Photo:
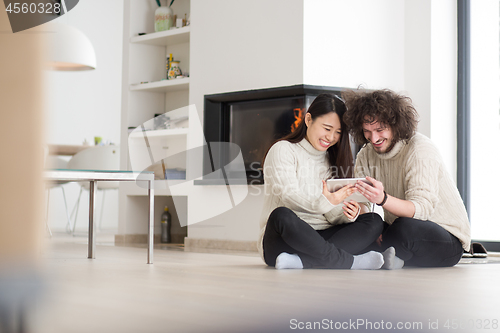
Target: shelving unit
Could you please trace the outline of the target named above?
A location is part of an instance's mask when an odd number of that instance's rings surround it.
[[[189,89],[189,78],[180,78],[172,80],[164,80],[139,84],[130,84],[130,91],[146,91],[163,93],[168,92],[174,92]]]
[[[164,46],[187,43],[190,41],[190,26],[186,26],[178,29],[159,32],[150,33],[145,35],[132,37],[130,39],[130,43],[139,43],[153,45]]]
[[[171,118],[189,116],[178,109],[189,105],[189,77],[170,80],[166,80],[166,58],[171,53],[174,59],[179,61],[183,74],[189,73],[190,43],[190,26],[154,33],[154,12],[157,7],[155,0],[125,0],[124,12],[123,65],[121,139],[121,169],[126,170],[139,165],[138,171],[142,171],[153,163],[171,157],[169,168],[186,168],[187,161],[178,158],[187,148],[189,128],[180,128],[145,131],[148,140],[144,140],[144,132],[136,131],[129,134],[128,128],[137,127],[151,122],[155,115],[171,112]],[[144,199],[147,191],[136,184],[131,183],[120,186],[120,200],[119,233],[124,237],[131,234],[144,234],[142,224],[139,220],[144,213],[146,201]],[[164,204],[173,205],[173,196],[183,196],[188,195],[182,189],[186,180],[155,181],[155,222],[159,222]],[[176,0],[172,7],[174,13],[181,17],[190,12],[190,0]],[[172,214],[174,225],[179,223],[176,207],[172,207]],[[131,155],[129,151],[129,143],[133,149],[140,149],[139,154]],[[131,163],[132,156],[140,158],[140,163]],[[160,224],[155,224],[156,235],[160,232]],[[186,228],[182,228],[178,225],[177,231],[187,233]],[[173,195],[170,189],[176,187]]]
[[[155,115],[176,110],[180,107],[187,106],[189,102],[189,89],[190,79],[187,77],[170,80],[165,79],[166,73],[166,61],[168,54],[173,54],[174,59],[180,61],[183,73],[189,72],[190,26],[159,32],[154,32],[154,11],[157,7],[155,0],[139,1],[128,0],[125,5],[124,32],[123,97],[122,122],[122,167],[130,165],[128,161],[128,147],[124,143],[128,141],[128,128],[137,127],[153,119]],[[186,150],[187,137],[190,129],[170,129],[157,131],[148,131],[148,137],[161,139],[163,144],[169,140],[175,140],[176,145],[182,144]],[[171,8],[181,17],[190,13],[190,0],[177,0]],[[131,134],[131,137],[142,135],[136,132]]]
[[[188,134],[189,130],[188,128],[174,128],[176,129],[172,129],[154,130],[146,131],[148,138],[154,137],[158,137],[179,136],[183,136]],[[129,135],[129,138],[141,138],[143,137],[143,133],[141,132],[134,132]]]

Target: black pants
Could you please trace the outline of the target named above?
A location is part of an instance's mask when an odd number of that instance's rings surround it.
[[[402,217],[396,219],[391,226],[387,225],[383,235],[382,247],[378,247],[381,252],[392,245],[396,250],[396,256],[405,261],[405,266],[436,267],[445,267],[454,266],[461,259],[463,252],[462,244],[456,237],[437,224],[431,221],[424,221],[411,218]]]
[[[317,231],[299,217],[291,210],[285,207],[278,207],[269,216],[263,240],[264,258],[267,265],[275,266],[277,256],[283,252],[298,255],[303,263],[304,268],[326,268],[349,269],[353,262],[353,255],[361,253],[375,241],[383,231],[384,223],[378,214],[370,213],[360,215],[356,222],[334,226],[325,230]]]

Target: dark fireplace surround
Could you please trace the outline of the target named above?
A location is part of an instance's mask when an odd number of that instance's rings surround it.
[[[229,185],[228,178],[231,184],[263,184],[263,179],[261,169],[262,158],[274,141],[289,133],[307,109],[316,96],[322,93],[330,93],[340,96],[342,88],[323,86],[301,85],[289,86],[206,95],[204,101],[204,133],[209,149],[204,150],[203,163],[203,179],[194,182],[199,185],[222,184]],[[227,165],[241,152],[244,161],[246,177],[240,172],[233,176],[230,171],[223,174],[213,172]]]

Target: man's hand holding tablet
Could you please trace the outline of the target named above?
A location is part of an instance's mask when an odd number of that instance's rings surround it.
[[[364,178],[344,178],[340,179],[331,179],[327,180],[326,184],[329,192],[335,192],[347,186],[348,188],[355,187],[357,191],[348,196],[344,201],[349,201],[353,200],[359,202],[367,202],[371,201],[364,196],[364,195],[359,192],[359,185],[355,186],[358,181],[363,182],[371,186],[373,184],[368,180]]]
[[[356,188],[359,194],[363,195],[369,202],[374,203],[380,206],[384,204],[387,199],[386,193],[385,193],[383,184],[379,181],[371,177],[366,177],[363,182],[356,182]]]

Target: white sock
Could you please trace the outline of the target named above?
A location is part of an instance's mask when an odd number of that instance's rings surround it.
[[[296,254],[291,254],[284,252],[283,251],[276,259],[275,269],[302,269],[303,267],[302,261],[301,261],[300,257]]]
[[[382,253],[372,251],[359,255],[355,255],[353,263],[350,269],[359,270],[371,270],[380,269],[384,263],[384,259]]]
[[[394,247],[390,247],[387,249],[382,253],[384,258],[384,263],[382,267],[382,269],[392,270],[397,269],[401,269],[404,265],[404,261],[396,256],[395,253],[395,249]]]

